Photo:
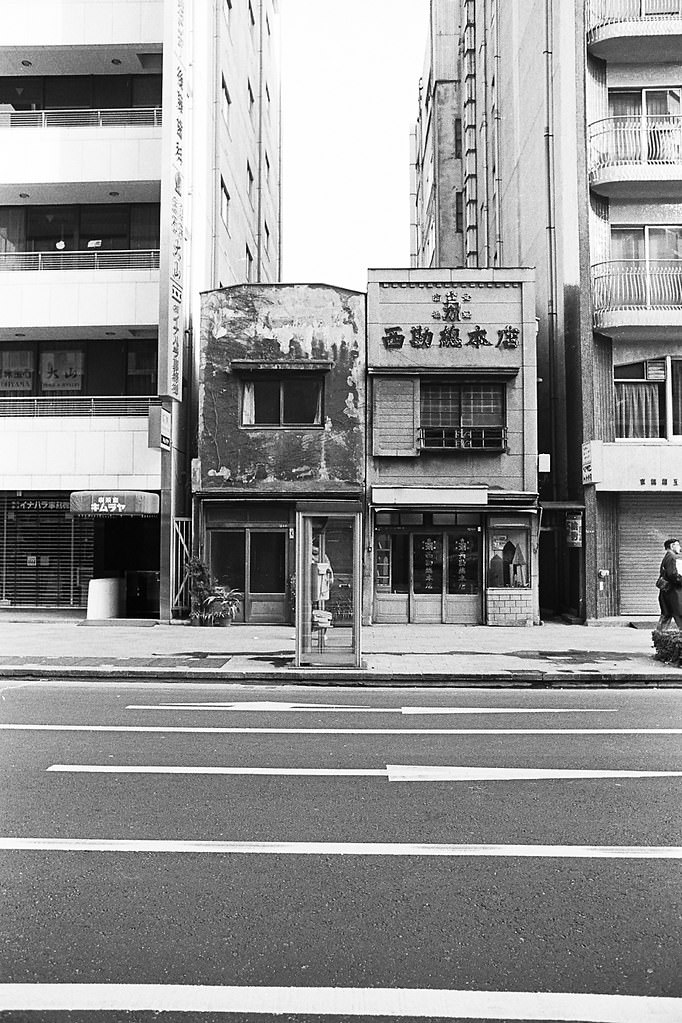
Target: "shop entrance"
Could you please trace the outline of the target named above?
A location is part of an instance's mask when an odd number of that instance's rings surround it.
[[[237,589],[244,593],[243,606],[237,620],[252,623],[285,623],[289,621],[289,612],[286,589],[287,571],[286,545],[287,534],[285,529],[272,530],[248,527],[244,529],[209,529],[209,562],[211,575],[219,585]]]
[[[454,524],[450,529],[377,529],[375,539],[375,621],[384,622],[479,624],[483,621],[482,595],[482,559],[481,544],[482,528],[477,516],[466,515],[467,519],[477,518],[476,522]]]

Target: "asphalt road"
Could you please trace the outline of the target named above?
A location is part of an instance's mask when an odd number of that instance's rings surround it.
[[[40,1023],[92,1021],[302,1020],[568,1020],[595,1023],[679,1023],[682,1019],[682,823],[682,692],[653,690],[394,690],[158,684],[4,683],[0,695],[1,779],[0,786],[0,1019]]]

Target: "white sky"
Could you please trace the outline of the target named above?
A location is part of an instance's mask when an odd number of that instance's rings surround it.
[[[282,0],[283,187],[283,281],[325,283],[365,291],[367,267],[409,267],[409,133],[417,118],[418,83],[422,72],[427,34],[429,0]]]

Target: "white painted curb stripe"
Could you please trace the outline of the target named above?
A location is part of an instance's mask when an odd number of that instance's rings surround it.
[[[537,769],[493,767],[428,766],[390,765],[383,769],[254,767],[155,765],[53,764],[47,768],[47,772],[91,774],[204,775],[245,776],[331,777],[376,777],[387,778],[389,782],[464,782],[471,781],[587,779],[681,777],[682,771],[593,770],[589,769]]]
[[[346,769],[324,768],[292,768],[197,766],[164,766],[146,765],[140,766],[114,765],[56,764],[48,767],[46,771],[69,773],[151,774],[198,775],[232,775],[295,776],[320,776],[387,777],[387,769]]]
[[[249,727],[193,726],[153,724],[0,724],[0,731],[117,731],[178,732],[190,735],[241,735],[304,736],[530,736],[682,736],[682,728],[263,728]]]
[[[149,705],[135,704],[126,706],[125,710],[204,711],[267,713],[279,712],[294,713],[335,713],[425,715],[457,714],[462,715],[509,714],[589,714],[618,713],[617,708],[528,708],[506,707],[497,708],[489,707],[416,707],[382,708],[324,705],[314,705],[231,703],[209,702],[211,703],[170,703]]]
[[[174,853],[246,854],[354,856],[457,857],[638,859],[656,859],[673,860],[682,859],[682,846],[617,846],[450,844],[408,843],[317,842],[258,842],[179,840],[42,838],[0,837],[0,851],[54,851],[69,852]]]
[[[677,777],[682,776],[682,771],[659,771],[568,769],[537,769],[494,767],[424,766],[401,766],[387,765],[388,781],[397,782],[479,781],[583,779]]]
[[[42,985],[0,984],[0,1009],[7,1011],[154,1011],[274,1014],[299,1014],[461,1019],[492,1020],[565,1021],[599,1023],[679,1023],[682,1012],[682,998],[535,992],[460,991],[429,989],[351,988],[233,987],[173,985],[46,984]]]

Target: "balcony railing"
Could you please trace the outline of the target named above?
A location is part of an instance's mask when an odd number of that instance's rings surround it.
[[[419,432],[420,447],[424,449],[477,450],[502,450],[506,445],[506,429],[502,427],[422,427]]]
[[[588,31],[605,25],[632,22],[660,20],[682,17],[682,0],[588,0],[586,16],[586,23]]]
[[[145,126],[161,127],[162,121],[162,111],[160,107],[147,108],[95,109],[65,109],[26,111],[14,111],[10,109],[0,109],[0,128],[47,128]]]
[[[591,173],[607,167],[627,165],[680,165],[682,161],[682,116],[678,115],[660,116],[617,116],[604,119],[591,124],[589,134],[589,169]]]
[[[595,315],[616,311],[658,309],[682,311],[682,259],[672,260],[616,260],[594,265],[592,269],[593,305]]]
[[[151,270],[159,268],[159,255],[159,249],[122,250],[95,250],[25,252],[0,252],[0,271],[50,271],[95,270]]]
[[[0,417],[39,417],[76,416],[89,417],[106,416],[143,417],[148,415],[150,407],[160,405],[161,399],[157,397],[84,397],[76,396],[54,397],[3,397],[0,390]]]

